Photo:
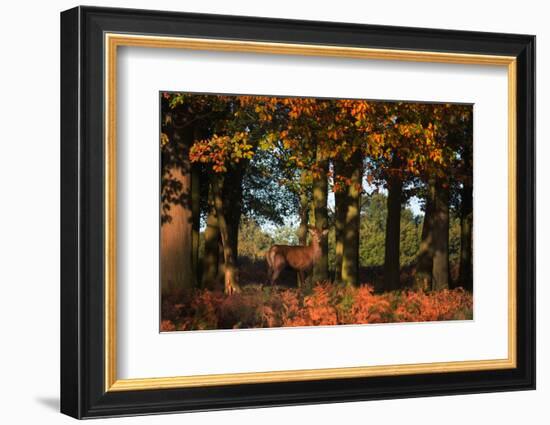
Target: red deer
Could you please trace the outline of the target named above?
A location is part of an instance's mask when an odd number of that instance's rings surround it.
[[[321,256],[321,239],[328,234],[328,229],[317,229],[310,226],[309,231],[312,237],[309,246],[273,245],[266,253],[266,259],[268,267],[268,278],[273,286],[281,271],[287,266],[298,272],[298,287],[304,283],[304,273],[312,268],[314,264],[318,261]]]

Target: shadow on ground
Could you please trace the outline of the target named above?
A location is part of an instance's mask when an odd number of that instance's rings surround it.
[[[35,398],[35,401],[40,404],[50,409],[54,410],[58,412],[60,409],[60,402],[59,397],[44,397],[40,396]]]

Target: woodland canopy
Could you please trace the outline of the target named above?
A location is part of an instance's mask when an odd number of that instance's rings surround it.
[[[161,97],[161,277],[163,294],[218,289],[228,294],[239,293],[246,284],[265,284],[264,253],[274,243],[308,245],[307,226],[330,230],[321,245],[321,254],[312,271],[311,283],[328,282],[351,288],[367,283],[374,285],[377,293],[411,288],[424,291],[438,291],[460,287],[472,292],[472,147],[472,105],[261,96],[233,96],[162,92]],[[410,199],[415,201],[415,211],[410,208]]]

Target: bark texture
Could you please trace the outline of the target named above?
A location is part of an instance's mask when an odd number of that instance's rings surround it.
[[[327,207],[328,189],[328,182],[327,178],[328,168],[328,161],[322,158],[318,152],[317,162],[321,171],[313,178],[313,202],[315,222],[315,227],[319,230],[328,229],[328,211]],[[321,255],[313,267],[313,282],[325,281],[329,279],[328,256],[328,239],[324,236],[321,242]]]
[[[431,179],[427,182],[425,205],[425,211],[422,230],[421,240],[417,256],[417,260],[415,278],[415,289],[426,291],[431,289],[432,285],[433,253],[434,255],[433,236],[433,221],[435,197],[435,180]]]
[[[443,179],[438,179],[436,183],[433,224],[433,241],[434,249],[432,275],[432,290],[440,290],[449,288],[449,186],[447,181]]]
[[[161,228],[160,250],[161,286],[163,293],[172,292],[190,291],[196,284],[196,270],[193,263],[193,214],[191,198],[192,183],[191,168],[189,157],[189,149],[193,140],[193,129],[186,127],[180,128],[168,127],[170,140],[175,147],[174,151],[163,156],[162,173],[161,179],[166,190],[163,194],[163,207],[167,205],[167,210],[163,210],[163,218]]]
[[[347,188],[345,219],[343,231],[343,250],[341,271],[342,281],[345,285],[356,286],[359,284],[359,252],[360,230],[360,210],[363,172],[362,161],[363,160],[361,152],[357,151],[353,155],[350,161],[350,184]]]
[[[400,233],[401,211],[402,194],[403,184],[402,179],[397,175],[391,175],[388,180],[387,216],[386,229],[384,267],[384,290],[395,290],[401,288],[400,277]]]

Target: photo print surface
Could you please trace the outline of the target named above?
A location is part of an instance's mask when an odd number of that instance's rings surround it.
[[[473,105],[352,99],[160,92],[160,332],[256,328],[349,325],[380,323],[421,322],[473,319],[473,196]]]

